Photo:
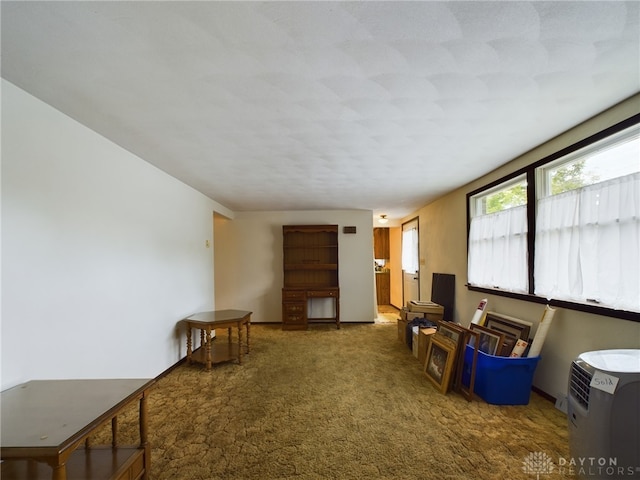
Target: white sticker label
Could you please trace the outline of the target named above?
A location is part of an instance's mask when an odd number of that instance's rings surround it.
[[[591,381],[590,386],[606,392],[612,394],[615,392],[619,379],[618,377],[615,377],[596,370],[593,376]]]

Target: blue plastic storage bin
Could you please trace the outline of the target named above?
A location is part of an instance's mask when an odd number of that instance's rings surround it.
[[[503,405],[525,405],[529,403],[533,377],[540,356],[529,358],[518,358],[495,356],[478,351],[474,388],[474,392],[490,404]],[[462,381],[463,385],[469,387],[474,348],[467,344],[465,352]]]

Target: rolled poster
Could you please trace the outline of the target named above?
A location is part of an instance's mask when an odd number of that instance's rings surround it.
[[[481,300],[476,311],[475,312],[473,318],[472,317],[471,323],[476,324],[480,324],[481,321],[488,301],[486,298]]]
[[[556,310],[548,305],[546,305],[541,319],[537,329],[536,334],[533,341],[530,349],[528,353],[528,357],[535,357],[539,355],[545,340],[549,328]]]

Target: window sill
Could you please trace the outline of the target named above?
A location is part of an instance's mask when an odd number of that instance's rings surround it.
[[[509,292],[501,290],[474,286],[467,284],[467,288],[472,291],[476,291],[493,295],[506,297],[539,304],[547,304],[551,306],[614,318],[637,322],[640,322],[640,312],[635,312],[623,310],[619,310],[593,305],[553,299],[552,300],[534,295]]]

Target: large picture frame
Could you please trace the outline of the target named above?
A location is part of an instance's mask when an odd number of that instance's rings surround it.
[[[479,334],[478,350],[489,355],[499,355],[502,351],[504,342],[505,334],[483,326],[471,323],[471,330],[476,330]]]
[[[493,312],[487,312],[485,321],[483,326],[503,333],[525,341],[529,341],[530,330],[533,325],[529,322]]]
[[[429,380],[440,390],[440,392],[446,394],[450,387],[452,377],[451,376],[456,357],[456,345],[454,341],[441,335],[434,334],[429,343],[425,364],[424,371]]]

